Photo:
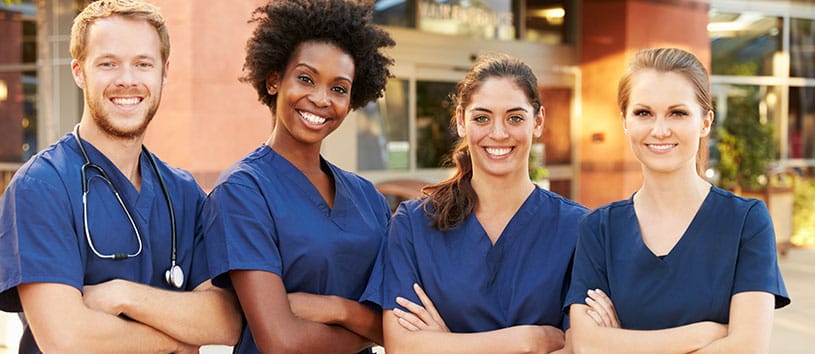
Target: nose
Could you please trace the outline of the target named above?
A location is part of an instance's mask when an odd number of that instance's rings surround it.
[[[490,137],[496,140],[507,138],[509,136],[505,125],[504,121],[500,119],[495,119],[490,132]]]
[[[329,95],[328,93],[329,89],[323,88],[315,88],[309,96],[309,100],[317,106],[320,107],[326,107],[330,104]]]
[[[654,123],[654,125],[651,131],[651,135],[657,138],[663,138],[671,136],[672,133],[669,125],[665,118],[657,118]]]
[[[116,85],[120,87],[128,87],[135,86],[137,83],[135,72],[136,68],[126,65],[120,67],[119,74],[116,79]]]

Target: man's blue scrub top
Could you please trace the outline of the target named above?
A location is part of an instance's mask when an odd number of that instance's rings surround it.
[[[232,286],[228,272],[232,270],[259,270],[271,272],[280,276],[288,292],[304,292],[322,295],[335,295],[350,299],[359,300],[366,286],[380,248],[385,236],[390,210],[384,198],[369,181],[322,160],[323,168],[333,176],[336,190],[333,208],[329,208],[319,192],[301,171],[267,145],[263,145],[223,173],[218,184],[210,194],[204,206],[205,236],[213,281],[216,286],[228,288]],[[250,331],[247,325],[235,352],[242,353],[258,353]]]
[[[565,309],[572,304],[584,304],[588,289],[602,289],[612,300],[623,328],[644,330],[665,329],[703,321],[713,321],[725,324],[729,322],[730,300],[734,294],[747,291],[761,291],[775,294],[775,308],[786,306],[790,301],[778,266],[774,231],[768,210],[763,202],[738,196],[713,186],[685,233],[670,252],[661,258],[651,252],[643,242],[632,199],[615,202],[596,210],[582,220],[576,252],[572,283],[566,300]]]
[[[84,285],[92,285],[119,278],[172,290],[164,281],[164,272],[170,267],[171,237],[169,213],[163,192],[147,157],[142,153],[139,166],[142,178],[141,191],[137,191],[130,181],[100,152],[84,139],[83,144],[92,162],[102,167],[117,187],[141,234],[144,246],[140,256],[123,260],[110,260],[96,257],[89,247],[84,233],[81,170],[84,161],[73,134],[67,134],[56,143],[33,157],[19,169],[0,200],[0,310],[11,312],[23,311],[15,288],[22,283],[41,282],[62,283],[82,290]],[[169,191],[175,212],[178,242],[177,262],[185,272],[184,290],[190,290],[209,278],[202,234],[196,218],[206,196],[188,172],[170,167],[156,158],[156,162]],[[94,245],[101,254],[132,253],[138,249],[138,242],[132,227],[110,188],[99,178],[96,170],[88,169],[89,192],[88,199],[88,222]],[[34,348],[30,331],[27,327],[20,345],[24,348]]]
[[[397,308],[395,300],[398,295],[421,305],[412,287],[415,282],[424,289],[451,331],[460,333],[489,331],[519,325],[547,325],[561,327],[563,320],[562,304],[569,283],[571,262],[577,236],[577,220],[589,210],[578,204],[548,191],[536,187],[512,218],[494,245],[473,213],[455,229],[445,232],[430,227],[430,219],[423,210],[423,200],[403,201],[393,216],[383,258],[384,272],[382,279],[381,300],[383,309]]]

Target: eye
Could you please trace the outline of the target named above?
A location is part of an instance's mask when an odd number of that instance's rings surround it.
[[[678,109],[671,111],[671,115],[674,116],[681,118],[684,117],[688,116],[689,114],[687,111],[679,109]]]
[[[109,69],[115,67],[115,64],[112,62],[106,61],[104,62],[100,62],[98,65],[98,67],[105,69]]]
[[[347,94],[349,90],[346,87],[342,86],[335,86],[332,88],[332,92],[333,91],[343,95]]]
[[[508,121],[512,123],[518,124],[522,123],[525,119],[523,116],[519,115],[513,115],[509,117],[508,116]]]
[[[489,117],[485,115],[477,115],[472,118],[472,120],[478,123],[485,123],[489,121]]]
[[[309,76],[304,74],[302,74],[297,77],[297,79],[300,81],[308,84],[312,84],[314,83],[313,79]]]
[[[149,69],[153,67],[153,64],[148,62],[140,62],[136,64],[136,67],[142,69]]]
[[[642,118],[647,118],[651,116],[651,112],[647,110],[643,109],[637,109],[632,112],[634,116]]]

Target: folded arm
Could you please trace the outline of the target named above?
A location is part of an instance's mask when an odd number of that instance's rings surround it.
[[[421,306],[403,298],[397,298],[397,303],[408,311],[397,309],[386,311],[383,316],[383,328],[385,333],[386,349],[388,353],[546,353],[562,348],[564,344],[564,333],[559,329],[551,326],[521,325],[490,331],[471,333],[452,333],[425,292],[418,285],[414,284],[414,289],[422,304]]]
[[[728,332],[726,336],[715,341],[695,352],[698,353],[765,353],[769,352],[770,336],[772,329],[774,304],[775,300],[773,294],[762,292],[743,292],[732,295],[729,319]]]
[[[337,296],[302,293],[288,293],[288,299],[293,312],[298,318],[330,325],[339,325],[377,344],[382,344],[382,320],[381,313],[356,301]]]
[[[230,276],[256,344],[261,352],[272,353],[312,352],[321,353],[348,353],[357,352],[372,345],[369,340],[352,332],[341,326],[331,325],[305,320],[296,316],[293,312],[282,280],[279,275],[270,272],[254,270],[232,270]]]
[[[186,344],[176,340],[152,327],[89,308],[84,304],[82,295],[78,289],[64,284],[54,283],[27,283],[18,286],[18,291],[27,320],[38,345],[43,352],[53,352],[68,353],[75,352],[88,353],[93,352],[104,353],[117,352],[140,353],[172,352],[177,353],[193,353],[198,351],[197,346]]]
[[[84,292],[84,300],[89,307],[115,315],[123,314],[132,319],[157,329],[180,341],[197,345],[213,344],[232,345],[236,344],[239,338],[242,324],[240,309],[234,294],[230,291],[214,287],[209,280],[199,285],[191,292],[171,291],[125,280],[117,279],[92,286],[86,286]]]

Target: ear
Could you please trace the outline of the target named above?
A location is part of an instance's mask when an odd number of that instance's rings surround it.
[[[464,120],[464,114],[463,110],[459,105],[456,109],[455,113],[456,121],[456,126],[458,135],[462,138],[465,137],[466,133],[465,125]]]
[[[545,107],[541,106],[538,113],[535,117],[535,123],[533,132],[533,136],[536,138],[540,138],[541,137],[544,125],[545,115]]]
[[[703,119],[703,125],[701,133],[701,136],[704,137],[709,135],[711,130],[714,119],[714,114],[712,110],[709,110]]]
[[[75,59],[71,60],[71,70],[73,78],[76,84],[79,88],[84,90],[85,86],[84,77],[82,73],[82,66],[80,62]]]
[[[266,80],[266,84],[267,92],[271,95],[275,95],[278,93],[279,81],[279,76],[277,73],[273,73],[268,76]]]
[[[620,112],[620,116],[623,129],[624,133],[627,137],[628,134],[628,131],[626,125],[625,113],[624,112]]]
[[[163,74],[162,73],[163,78],[162,82],[162,86],[166,85],[168,77],[168,75],[170,64],[169,60],[164,63]]]

